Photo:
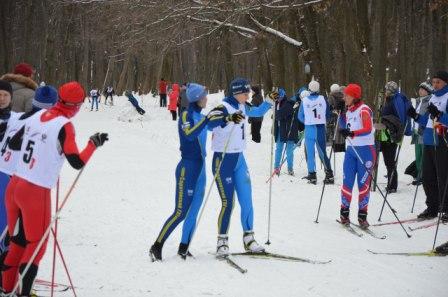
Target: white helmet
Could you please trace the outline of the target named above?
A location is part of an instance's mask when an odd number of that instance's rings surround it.
[[[336,84],[332,84],[330,87],[330,92],[333,93],[340,91],[340,87],[339,85],[335,83]]]
[[[320,86],[320,85],[317,81],[313,80],[309,83],[308,88],[311,93],[314,93],[319,92]]]

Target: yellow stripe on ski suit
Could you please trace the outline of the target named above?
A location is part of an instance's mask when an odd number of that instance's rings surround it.
[[[220,194],[222,203],[222,208],[219,216],[218,223],[218,233],[220,233],[223,217],[225,212],[227,208],[228,202],[225,192],[221,177],[219,171],[217,171],[216,175],[216,179],[218,186],[218,190]],[[217,158],[215,163],[215,170],[220,170],[220,162],[219,158]],[[234,195],[232,195],[232,206],[231,213],[233,212],[234,200]],[[226,234],[228,233],[228,229],[230,225],[230,222],[227,229],[225,233]],[[231,215],[229,218],[230,219]]]
[[[179,191],[178,196],[179,198],[175,216],[166,224],[158,238],[156,241],[160,243],[168,230],[175,221],[180,217],[182,213],[183,195],[184,191],[185,173],[185,167],[182,167],[181,170],[179,181]]]
[[[185,128],[183,125],[187,123],[187,117],[188,111],[184,111],[182,114],[182,127],[183,130],[187,136],[191,134],[205,121],[206,117],[203,117],[196,125],[191,128],[189,126],[185,126]]]

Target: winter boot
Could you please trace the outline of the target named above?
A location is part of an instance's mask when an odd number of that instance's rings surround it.
[[[150,249],[149,254],[153,262],[158,261],[162,261],[162,247],[163,247],[161,243],[157,242],[155,242]]]
[[[418,215],[417,218],[425,220],[428,220],[437,217],[437,211],[432,211],[431,209],[427,208],[427,209]]]
[[[188,247],[190,247],[186,244],[182,243],[180,243],[178,251],[178,255],[184,260],[188,259],[186,258],[189,257],[193,257],[193,255],[189,252]]]
[[[309,184],[310,183],[316,185],[317,183],[317,177],[315,172],[312,172],[308,174],[308,176],[303,177],[303,179],[307,179]]]
[[[446,211],[441,217],[441,222],[445,224],[448,223],[448,214]]]
[[[391,194],[396,193],[397,191],[397,189],[395,188],[386,187],[386,190],[385,188],[386,193]]]
[[[340,220],[341,224],[346,225],[350,225],[350,220],[349,216],[350,210],[349,208],[341,207],[340,212]]]
[[[226,257],[229,255],[228,236],[225,234],[219,234],[218,237],[217,246],[216,257]]]
[[[290,169],[288,169],[288,175],[293,176],[295,175],[294,170]]]
[[[257,242],[254,237],[254,232],[252,231],[246,231],[248,232],[244,232],[243,239],[244,247],[247,252],[256,253],[261,253],[265,252],[265,249],[259,244]]]
[[[448,255],[448,242],[445,243],[435,248],[435,252],[438,254],[443,255]]]
[[[358,213],[358,221],[361,228],[366,229],[370,226],[367,220],[367,211],[365,210],[359,210]]]
[[[334,184],[334,177],[333,172],[330,168],[330,170],[326,170],[325,173],[325,178],[323,182],[326,184]]]

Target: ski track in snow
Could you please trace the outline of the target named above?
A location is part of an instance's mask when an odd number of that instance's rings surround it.
[[[190,250],[197,259],[184,261],[176,256],[181,230],[180,225],[165,244],[162,263],[152,263],[147,252],[163,224],[174,208],[175,168],[180,158],[177,126],[166,109],[157,107],[158,99],[148,95],[141,97],[146,114],[143,118],[131,112],[130,105],[124,97],[115,98],[115,107],[100,105],[100,112],[90,112],[87,102],[74,122],[79,146],[83,148],[89,136],[96,132],[108,132],[110,140],[93,155],[61,215],[59,223],[59,239],[79,296],[99,297],[106,296],[306,296],[356,297],[371,296],[417,297],[430,295],[436,297],[446,296],[448,285],[446,278],[448,258],[405,257],[373,255],[366,252],[368,248],[377,251],[426,251],[432,247],[434,228],[411,232],[412,238],[408,239],[398,225],[377,227],[373,229],[378,235],[387,234],[387,240],[378,240],[366,235],[359,239],[341,228],[335,221],[339,214],[343,154],[337,153],[336,184],[326,187],[319,223],[314,223],[322,186],[323,170],[318,169],[318,186],[310,185],[301,179],[307,172],[302,147],[295,152],[295,177],[282,175],[273,179],[271,245],[267,248],[273,252],[319,260],[333,259],[331,264],[321,265],[239,257],[234,259],[249,272],[245,276],[208,254],[216,249],[217,219],[220,208],[220,201],[215,185]],[[246,155],[252,179],[256,237],[261,244],[267,240],[268,186],[265,182],[269,176],[270,136],[270,112],[263,121],[261,145],[249,141]],[[399,168],[399,192],[388,197],[402,219],[412,217],[424,209],[424,192],[420,187],[414,215],[410,211],[415,188],[407,185],[411,178],[403,174],[404,169],[414,158],[414,149],[408,137],[403,147]],[[231,252],[243,251],[241,226],[239,220],[239,206],[236,202],[229,234]],[[38,277],[42,279],[51,280],[52,241],[50,241]],[[375,224],[383,201],[378,192],[372,193],[369,214],[369,221]],[[61,176],[61,197],[65,193],[77,173],[65,163]],[[56,276],[57,283],[68,283],[62,267],[58,262]],[[207,167],[207,191],[212,179],[209,141]],[[448,240],[448,227],[441,226],[437,244]],[[356,221],[357,205],[357,193],[355,189],[351,217]],[[209,105],[217,105],[222,95],[214,94],[209,96]],[[392,214],[386,206],[382,221],[395,220]],[[131,118],[131,122],[118,121],[119,115]],[[381,187],[386,186],[382,173],[378,177]],[[73,296],[69,290],[55,296]],[[381,157],[380,172],[385,173],[385,168]]]

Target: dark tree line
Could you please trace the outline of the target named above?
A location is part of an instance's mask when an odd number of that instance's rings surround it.
[[[26,61],[34,65],[37,71],[37,80],[55,84],[70,80],[78,80],[88,88],[113,84],[119,92],[130,89],[146,92],[155,89],[159,77],[178,82],[195,81],[208,85],[211,90],[224,89],[234,76],[244,76],[265,87],[284,86],[290,94],[314,75],[326,90],[331,83],[359,82],[364,88],[368,99],[372,100],[384,84],[386,67],[390,69],[390,78],[401,82],[402,89],[412,97],[417,85],[436,69],[448,69],[448,1],[442,0],[238,0],[227,1],[182,0],[1,0],[0,5],[0,73],[9,72],[17,62]],[[311,73],[305,73],[305,64],[310,65]]]

